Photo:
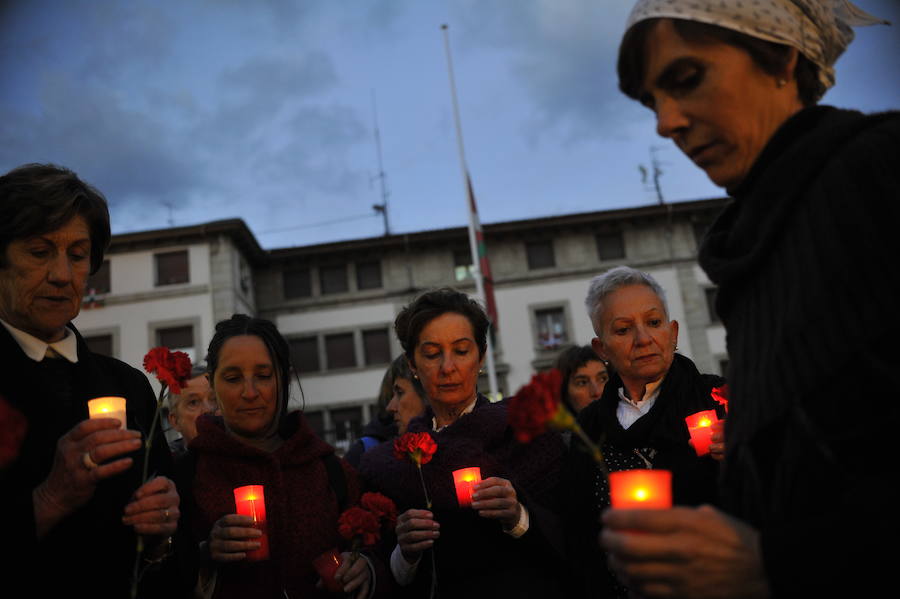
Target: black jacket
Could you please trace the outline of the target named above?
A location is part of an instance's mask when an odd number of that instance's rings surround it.
[[[88,418],[87,400],[106,395],[124,396],[127,401],[127,428],[149,432],[156,405],[153,391],[145,375],[119,360],[91,353],[81,336],[77,334],[79,362],[75,365],[61,359],[36,362],[27,357],[5,328],[0,326],[0,396],[27,419],[27,433],[15,459],[0,471],[0,512],[6,516],[9,555],[2,560],[4,584],[9,588],[26,588],[30,596],[55,596],[128,597],[137,541],[132,528],[121,524],[124,508],[141,483],[144,449],[133,453],[134,464],[127,472],[99,483],[92,499],[54,528],[39,542],[36,536],[31,493],[50,473],[58,439],[78,423]],[[166,475],[171,473],[171,458],[162,430],[158,427],[151,454],[150,472]],[[46,370],[53,362],[59,370]]]
[[[898,306],[900,238],[900,112],[869,115],[822,106],[802,110],[779,129],[739,188],[731,190],[735,198],[712,226],[699,254],[701,264],[718,288],[717,310],[727,328],[731,401],[726,430],[727,453],[723,491],[728,510],[760,530],[767,576],[775,596],[874,596],[893,585],[900,498],[895,484],[894,437],[900,425],[900,406],[893,388],[900,368]]]

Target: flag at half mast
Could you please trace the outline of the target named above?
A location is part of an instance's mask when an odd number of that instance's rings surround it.
[[[494,285],[482,229],[478,215],[475,196],[470,175],[466,169],[466,181],[469,206],[470,228],[474,234],[475,244],[473,250],[477,251],[477,256],[473,256],[473,260],[477,259],[482,282],[485,302],[488,316],[491,322],[491,327],[494,332],[499,331],[499,322],[496,301],[494,295]]]

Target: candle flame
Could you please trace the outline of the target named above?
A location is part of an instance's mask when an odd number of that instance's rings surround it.
[[[634,496],[636,500],[641,501],[646,501],[649,497],[649,491],[645,488],[639,488],[635,489]]]
[[[701,427],[710,427],[712,423],[711,422],[708,418],[704,418],[699,421],[698,426]]]

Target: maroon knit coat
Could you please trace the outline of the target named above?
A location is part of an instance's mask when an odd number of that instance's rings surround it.
[[[189,446],[196,459],[193,479],[188,489],[180,489],[183,513],[194,544],[206,540],[213,525],[223,515],[236,513],[233,488],[250,484],[264,484],[270,554],[268,561],[218,564],[218,577],[214,598],[284,598],[284,590],[290,598],[325,597],[325,593],[315,588],[318,578],[311,562],[326,550],[347,545],[337,532],[337,520],[341,509],[329,481],[323,457],[334,452],[333,448],[316,436],[300,412],[293,412],[286,416],[281,430],[286,440],[275,452],[268,453],[242,443],[225,431],[222,419],[206,415],[197,419],[198,436]],[[356,503],[360,493],[357,475],[350,465],[341,460],[347,483],[348,505]]]

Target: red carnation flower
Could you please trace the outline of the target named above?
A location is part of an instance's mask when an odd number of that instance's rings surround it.
[[[729,391],[727,383],[719,387],[714,387],[711,391],[711,397],[720,404],[724,406],[726,414],[728,410],[728,399]]]
[[[345,539],[357,541],[363,546],[372,546],[377,542],[380,536],[380,527],[378,519],[375,514],[358,506],[353,506],[344,511],[340,516],[338,520],[338,531]]]
[[[427,432],[419,432],[415,433],[409,432],[395,439],[394,445],[394,454],[397,459],[409,459],[418,466],[429,463],[437,449],[437,444]]]
[[[155,374],[160,383],[167,386],[172,393],[179,394],[190,376],[192,367],[190,357],[184,352],[177,351],[173,352],[164,347],[157,347],[150,350],[144,357],[144,368],[149,373]]]
[[[25,438],[28,426],[26,417],[0,396],[0,468],[4,468],[13,463],[19,454],[21,445]]]
[[[526,443],[543,433],[551,426],[558,428],[570,428],[574,420],[559,400],[562,380],[561,373],[556,368],[547,372],[535,374],[529,383],[525,385],[508,401],[508,419],[516,437],[521,442]]]
[[[386,524],[391,528],[395,525],[397,517],[397,510],[396,506],[392,500],[380,493],[372,492],[368,492],[363,494],[360,500],[360,505],[375,515],[379,522]]]

